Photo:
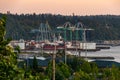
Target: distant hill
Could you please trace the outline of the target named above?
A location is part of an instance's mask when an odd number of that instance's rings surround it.
[[[7,24],[6,28],[7,32],[6,36],[7,38],[10,37],[14,39],[18,39],[17,40],[22,38],[23,39],[29,40],[30,39],[36,39],[36,34],[31,34],[30,31],[32,31],[34,29],[38,29],[40,25],[40,23],[44,23],[48,22],[50,26],[53,29],[51,30],[55,30],[56,27],[60,25],[63,25],[64,23],[69,21],[70,22],[73,24],[78,23],[76,22],[81,22],[86,26],[89,28],[95,29],[93,30],[95,31],[87,32],[87,40],[93,41],[94,40],[116,40],[120,39],[120,16],[110,15],[105,15],[89,16],[68,16],[58,15],[46,14],[42,14],[36,15],[35,13],[33,14],[23,14],[19,15],[15,14],[7,14]],[[1,12],[0,17],[3,15]]]

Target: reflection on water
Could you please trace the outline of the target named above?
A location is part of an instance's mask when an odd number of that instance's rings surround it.
[[[111,47],[111,49],[102,49],[101,51],[91,52],[87,52],[87,56],[91,56],[104,57],[114,57],[116,62],[120,62],[120,46],[115,46],[117,47]],[[81,56],[85,56],[85,52],[81,52]]]

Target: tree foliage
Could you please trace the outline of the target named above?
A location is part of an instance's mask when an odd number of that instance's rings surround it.
[[[22,76],[22,74],[20,75],[20,72],[22,72],[18,69],[17,64],[17,59],[16,54],[11,46],[10,46],[7,44],[11,41],[9,39],[5,39],[5,35],[6,31],[5,32],[6,21],[6,17],[2,17],[0,20],[0,80],[13,80],[15,77],[15,79],[19,77],[19,76]]]
[[[72,71],[70,67],[62,62],[58,63],[56,67],[60,74],[64,75],[64,78],[69,78],[72,72],[70,71]]]
[[[91,76],[90,78],[90,75],[86,73],[85,72],[80,70],[79,72],[74,73],[74,80],[93,80]]]
[[[69,21],[70,22],[73,24],[78,23],[76,22],[81,22],[85,25],[83,26],[88,26],[85,28],[91,28],[95,30],[91,31],[87,31],[87,40],[111,40],[120,39],[120,30],[119,32],[120,28],[120,22],[119,24],[120,19],[120,16],[109,15],[89,16],[64,16],[60,15],[44,14],[37,14],[39,15],[33,14],[23,14],[17,15],[19,14],[14,15],[12,14],[8,14],[7,17],[7,21],[6,28],[7,32],[6,37],[11,37],[16,40],[21,39],[19,38],[28,39],[36,39],[36,37],[37,33],[32,33],[31,31],[34,29],[39,29],[40,23],[44,23],[48,22],[52,30],[56,30],[56,27],[59,26],[63,25],[64,23]],[[79,38],[81,38],[81,30],[79,33]],[[70,37],[69,32],[70,31],[66,31],[68,32],[68,38]],[[75,32],[73,32],[73,36],[75,36]],[[61,33],[63,37],[65,35]],[[0,15],[1,17],[1,13]]]

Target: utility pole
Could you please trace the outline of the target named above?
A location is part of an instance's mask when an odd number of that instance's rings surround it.
[[[56,43],[55,36],[54,34],[54,39],[55,43],[54,46],[53,59],[52,58],[53,66],[53,71],[52,80],[55,80],[55,64],[56,52]]]
[[[87,48],[86,35],[86,29],[83,29],[83,38],[85,51],[85,58],[87,61]]]
[[[43,57],[43,43],[41,46],[41,53]]]
[[[65,40],[64,45],[65,43],[65,65],[67,61],[66,49],[66,28],[65,26],[64,36],[65,34],[64,40],[65,38],[64,42]]]

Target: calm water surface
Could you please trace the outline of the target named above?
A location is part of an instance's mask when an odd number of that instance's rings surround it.
[[[116,47],[112,47],[109,49],[102,49],[101,51],[91,52],[87,52],[87,56],[91,56],[104,57],[114,57],[116,59],[113,61],[120,62],[120,46],[114,46]],[[81,56],[85,56],[85,52],[81,52]]]

